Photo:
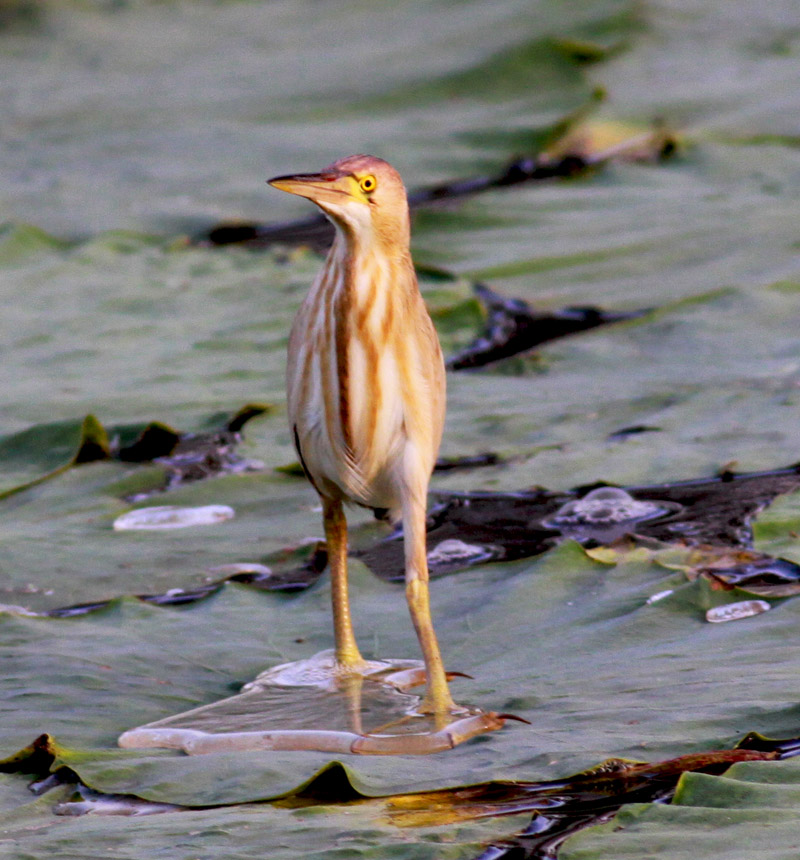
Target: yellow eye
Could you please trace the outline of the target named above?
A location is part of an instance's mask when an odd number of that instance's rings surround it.
[[[369,194],[375,190],[377,186],[377,179],[372,175],[367,175],[359,178],[359,185],[362,191]]]

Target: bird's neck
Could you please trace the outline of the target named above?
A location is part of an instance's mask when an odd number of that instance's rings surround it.
[[[407,243],[394,242],[390,245],[377,240],[372,236],[365,236],[337,225],[336,236],[326,264],[330,276],[328,281],[336,290],[344,304],[361,313],[366,308],[384,304],[400,298],[410,290],[417,289],[416,279]]]

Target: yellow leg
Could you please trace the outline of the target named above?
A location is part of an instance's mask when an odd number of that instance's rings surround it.
[[[412,620],[420,643],[426,670],[427,688],[420,710],[424,713],[442,714],[458,710],[450,695],[443,663],[430,612],[428,583],[429,577],[427,562],[425,516],[425,495],[423,491],[422,500],[410,494],[405,503],[403,516],[406,570],[406,595]]]
[[[353,672],[349,672],[338,678],[337,689],[346,699],[348,719],[348,727],[351,732],[360,735],[364,734],[362,715],[362,693],[364,681],[364,676]]]
[[[335,643],[335,654],[337,662],[343,669],[356,669],[364,663],[357,646],[351,620],[348,592],[347,571],[347,526],[341,501],[322,497],[324,526],[326,538],[331,579],[332,597]]]

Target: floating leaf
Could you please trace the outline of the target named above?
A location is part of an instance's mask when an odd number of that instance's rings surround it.
[[[80,426],[77,449],[71,458],[65,463],[40,476],[21,484],[0,492],[0,500],[10,497],[61,475],[74,466],[105,459],[110,456],[110,449],[108,436],[104,428],[94,415],[87,415],[83,420]],[[5,449],[9,452],[26,447],[25,442],[18,436],[5,441]],[[18,434],[25,438],[39,434]],[[62,425],[58,425],[58,430],[62,429]]]
[[[0,493],[0,499],[23,491],[63,474],[71,467],[113,458],[126,462],[141,462],[158,461],[167,469],[160,473],[158,486],[148,490],[164,489],[164,475],[167,487],[174,487],[183,482],[208,477],[223,471],[242,470],[253,467],[232,450],[241,442],[240,430],[248,420],[269,410],[267,405],[248,404],[226,421],[224,429],[205,433],[181,433],[160,422],[151,422],[143,428],[111,427],[112,442],[109,438],[109,432],[94,415],[87,415],[81,423],[76,448],[70,459],[47,473]],[[65,422],[43,428],[34,428],[0,441],[0,457],[27,459],[31,458],[51,460],[59,458],[64,447],[63,436],[72,429],[73,422]],[[126,444],[119,444],[119,437],[127,438]]]

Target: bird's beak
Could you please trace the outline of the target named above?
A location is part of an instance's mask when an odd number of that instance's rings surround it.
[[[321,203],[328,202],[343,202],[343,196],[352,197],[358,190],[358,185],[354,178],[349,174],[329,168],[319,173],[297,174],[274,177],[268,180],[268,184],[280,190],[308,198],[315,202]]]

